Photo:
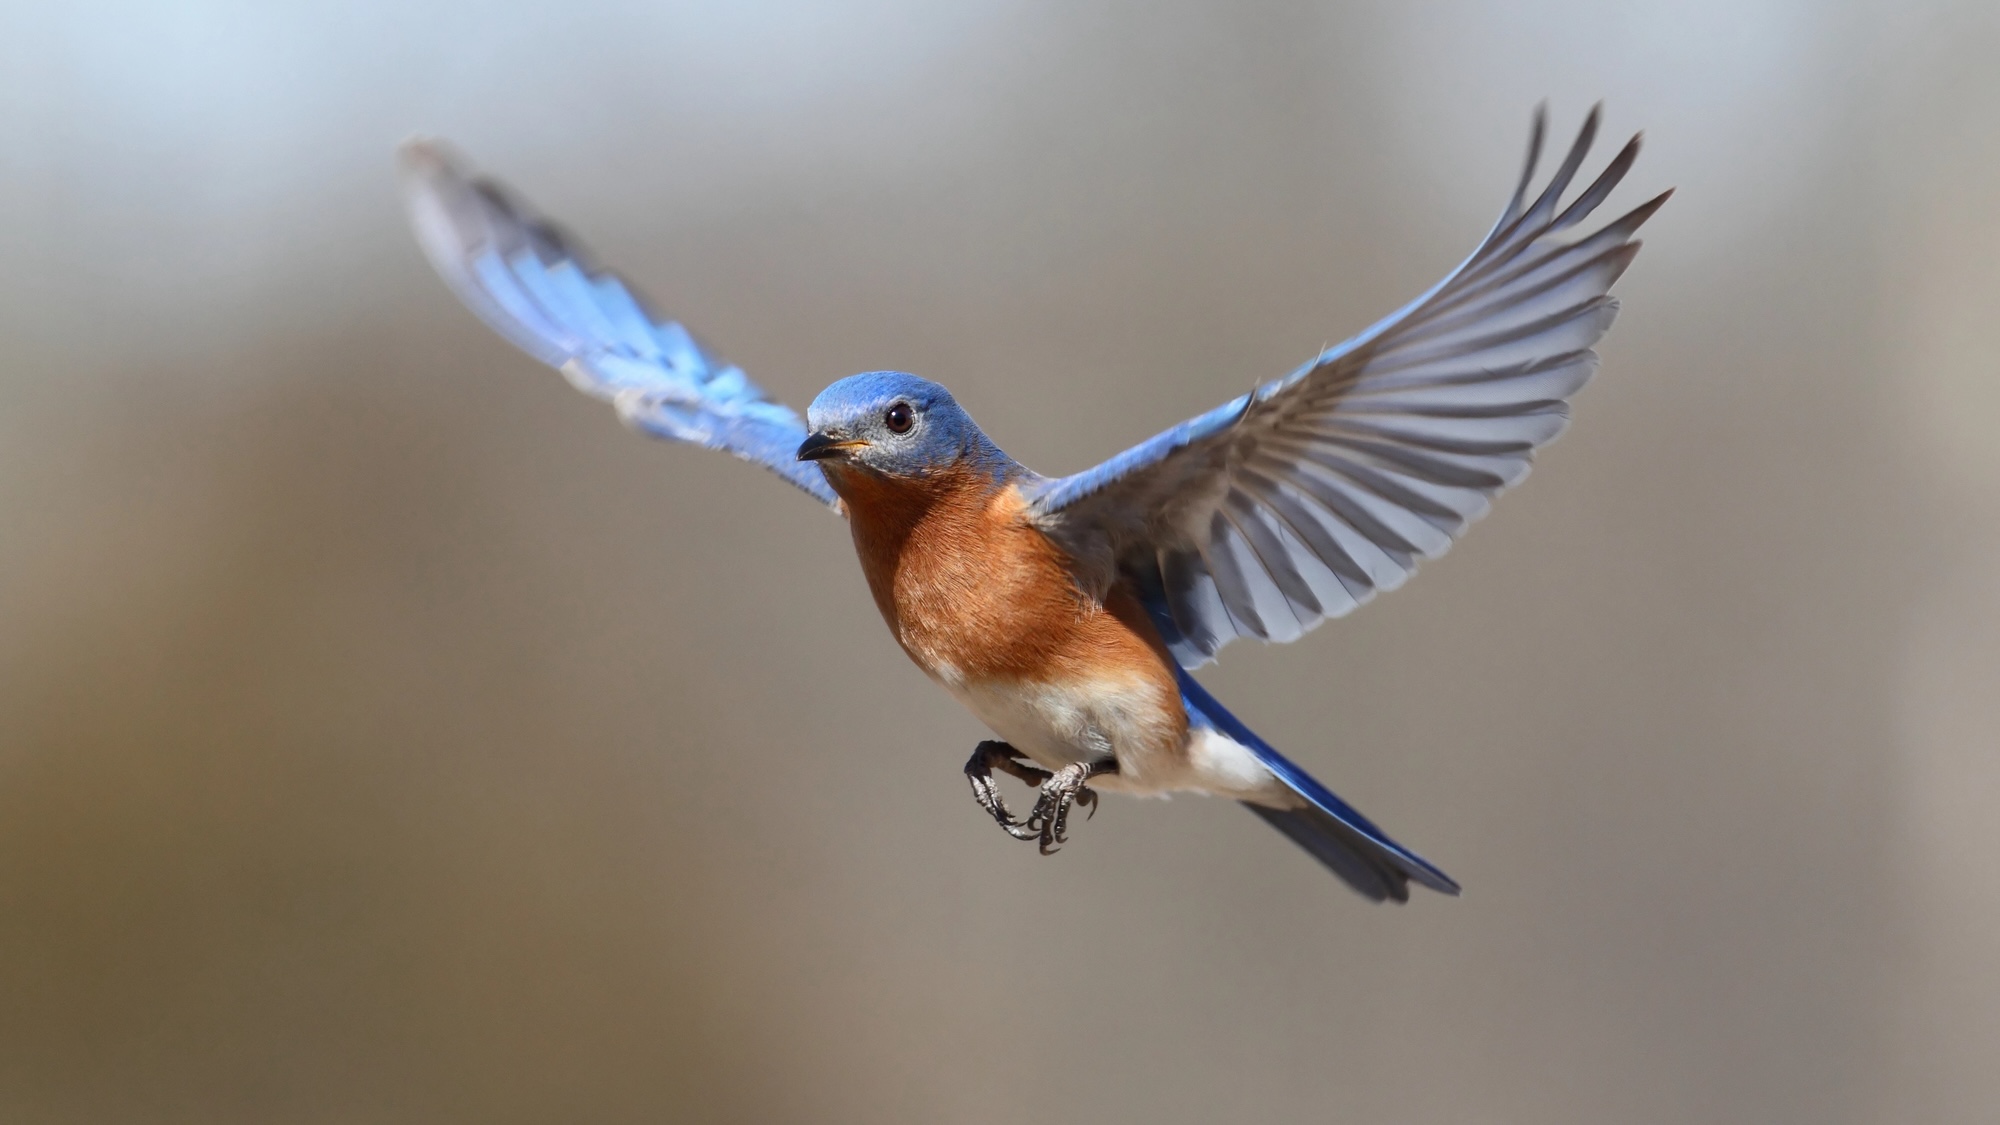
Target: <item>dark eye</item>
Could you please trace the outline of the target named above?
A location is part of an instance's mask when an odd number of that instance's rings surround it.
[[[898,402],[888,408],[884,415],[884,424],[892,433],[901,434],[908,432],[913,424],[913,413],[908,403]]]

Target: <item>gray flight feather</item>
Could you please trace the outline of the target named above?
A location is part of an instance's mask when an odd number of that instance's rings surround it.
[[[1595,136],[1599,111],[1593,109],[1565,160],[1541,195],[1527,201],[1544,131],[1544,113],[1537,111],[1525,171],[1511,201],[1479,248],[1430,292],[1287,376],[1158,435],[1087,471],[1031,485],[1030,517],[1080,555],[1110,549],[1120,570],[1146,594],[1178,660],[1194,668],[1238,635],[1282,643],[1403,583],[1423,559],[1441,556],[1501,491],[1525,477],[1534,451],[1563,432],[1570,399],[1597,369],[1593,346],[1609,327],[1618,307],[1607,292],[1640,248],[1632,234],[1672,193],[1664,193],[1584,238],[1563,237],[1601,203],[1629,169],[1639,149],[1636,135],[1568,208],[1557,211]]]

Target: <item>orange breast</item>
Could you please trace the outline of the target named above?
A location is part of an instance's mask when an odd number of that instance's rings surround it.
[[[1100,600],[1079,585],[1071,559],[1026,521],[1018,490],[967,472],[938,474],[919,482],[891,480],[848,469],[834,480],[846,503],[858,554],[877,605],[895,636],[914,661],[936,678],[967,683],[1139,678],[1154,686],[1176,715],[1178,694],[1167,650],[1135,596],[1120,582]]]

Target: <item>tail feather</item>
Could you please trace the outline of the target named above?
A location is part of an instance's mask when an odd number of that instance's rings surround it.
[[[1375,902],[1393,899],[1399,903],[1408,901],[1408,874],[1385,859],[1369,841],[1324,812],[1313,806],[1281,810],[1242,801],[1244,806],[1285,835],[1315,858],[1357,892]]]
[[[1184,671],[1177,669],[1182,695],[1190,714],[1252,751],[1306,806],[1289,809],[1274,809],[1246,802],[1246,806],[1313,856],[1356,891],[1375,901],[1407,901],[1409,880],[1445,894],[1459,895],[1461,886],[1422,857],[1404,847],[1247,728]]]

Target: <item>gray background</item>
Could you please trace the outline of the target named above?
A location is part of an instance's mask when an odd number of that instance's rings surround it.
[[[12,1122],[1989,1122],[2000,1101],[2000,231],[2000,19],[1990,3],[1055,4],[230,3],[10,4],[0,18],[0,823],[0,1119]],[[1673,184],[1570,435],[1462,546],[1404,590],[1287,648],[1232,647],[1206,680],[1240,715],[1466,884],[1465,898],[1372,909],[1228,803],[1109,801],[1057,859],[1005,841],[971,803],[957,769],[981,729],[908,665],[878,622],[838,521],[739,462],[641,440],[477,325],[430,275],[403,227],[389,153],[410,132],[444,134],[572,225],[669,308],[794,404],[851,371],[898,366],[946,381],[1005,448],[1046,472],[1072,471],[1285,369],[1424,288],[1472,246],[1510,190],[1532,104],[1548,96],[1559,138],[1602,96],[1610,140],[1645,127],[1649,145],[1618,205]]]

